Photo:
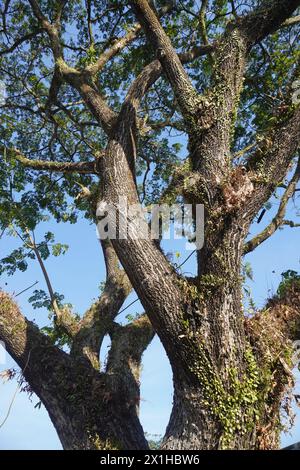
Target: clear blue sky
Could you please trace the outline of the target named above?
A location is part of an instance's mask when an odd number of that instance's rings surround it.
[[[66,296],[66,301],[71,302],[79,313],[84,312],[99,292],[98,287],[104,275],[104,265],[94,226],[81,219],[77,225],[61,224],[57,226],[52,223],[42,225],[39,229],[39,233],[43,234],[49,229],[55,232],[57,241],[69,244],[70,248],[65,256],[58,258],[48,258],[46,264],[55,289]],[[285,228],[279,231],[246,259],[251,262],[254,274],[254,282],[250,283],[257,306],[262,308],[267,297],[275,293],[283,271],[290,269],[299,270],[299,253],[300,229]],[[141,417],[145,431],[152,434],[163,434],[168,421],[172,400],[172,381],[170,368],[164,352],[157,337],[146,351],[143,359]],[[35,409],[34,405],[38,400],[33,396],[31,402],[25,393],[18,393],[8,420],[0,430],[0,449],[60,449],[61,447],[55,431],[45,409]],[[39,279],[38,288],[45,288],[38,264],[33,261],[25,273],[18,273],[11,278],[0,278],[0,287],[11,293],[17,293]],[[30,319],[34,319],[40,325],[47,324],[47,312],[33,309],[27,301],[30,291],[18,297],[18,302],[23,312]],[[17,383],[12,381],[4,384],[0,381],[0,423],[5,416]],[[285,446],[300,439],[300,415],[291,434],[284,436],[282,441]],[[18,241],[3,237],[0,242],[0,258],[8,253],[13,247],[18,246]],[[174,251],[184,248],[184,242],[169,243],[165,250]],[[7,356],[7,363],[0,365],[0,371],[15,366],[12,360]],[[192,258],[184,267],[186,272],[194,271],[194,261]],[[263,221],[260,225],[254,224],[252,234],[263,227]],[[290,216],[295,215],[295,210],[292,201],[289,207]],[[133,306],[126,313],[140,312],[139,307]],[[272,217],[272,210],[264,217],[264,224]],[[108,345],[106,341],[100,355],[105,356]],[[182,252],[182,260],[190,252]],[[126,304],[133,298],[134,293]]]

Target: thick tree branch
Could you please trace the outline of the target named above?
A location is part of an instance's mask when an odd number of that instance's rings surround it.
[[[214,56],[215,61],[211,87],[208,91],[207,97],[210,104],[202,113],[201,119],[197,119],[194,131],[191,156],[194,168],[201,172],[204,176],[210,179],[217,177],[223,179],[224,170],[228,165],[228,159],[230,150],[231,130],[234,124],[239,97],[243,86],[247,55],[251,46],[278,28],[283,21],[290,16],[300,3],[300,1],[278,1],[272,2],[265,0],[255,11],[228,24],[224,34],[219,43]]]
[[[0,339],[3,341],[8,352],[24,372],[24,376],[32,386],[37,394],[43,399],[50,392],[47,392],[47,384],[54,388],[58,386],[59,379],[57,375],[59,369],[68,368],[70,367],[68,356],[62,351],[55,347],[47,337],[41,333],[36,325],[25,318],[20,312],[19,308],[9,295],[0,290]]]
[[[122,386],[127,388],[129,393],[127,394],[138,413],[140,401],[140,379],[142,355],[154,337],[154,331],[148,318],[146,315],[142,315],[128,325],[124,326],[114,323],[111,329],[111,348],[107,359],[106,372],[112,378],[113,388],[119,388],[118,383],[122,376]]]
[[[199,105],[199,97],[180,61],[178,55],[174,49],[169,38],[162,27],[156,13],[150,6],[147,0],[132,0],[130,2],[139,20],[143,27],[150,42],[155,48],[165,73],[172,87],[182,112],[187,118],[193,115]]]
[[[100,92],[96,87],[94,83],[91,82],[90,75],[85,73],[81,73],[76,70],[69,67],[63,62],[59,62],[60,70],[67,82],[77,90],[95,118],[103,128],[105,132],[109,135],[111,134],[115,125],[117,118],[117,114],[110,108]]]
[[[272,236],[278,228],[284,225],[289,224],[284,219],[286,213],[287,205],[290,199],[295,193],[296,187],[298,182],[300,178],[300,160],[299,158],[295,172],[288,185],[281,199],[277,213],[271,222],[261,233],[256,236],[251,240],[247,242],[244,248],[244,253],[246,254],[252,251],[258,247],[262,243]]]
[[[94,368],[99,370],[99,353],[104,336],[109,332],[113,321],[118,314],[119,310],[132,289],[126,273],[119,267],[119,263],[117,257],[111,244],[107,239],[102,244],[107,273],[107,278],[103,292],[100,297],[90,308],[85,314],[80,322],[78,332],[74,339],[72,349],[72,355],[77,356],[82,355],[88,358]]]
[[[264,0],[257,9],[246,16],[240,19],[240,28],[244,33],[247,39],[248,46],[250,47],[261,41],[267,36],[280,28],[282,24],[285,25],[289,18],[300,5],[300,0]]]
[[[252,177],[252,179],[256,186],[255,195],[245,210],[249,217],[252,219],[262,206],[271,196],[274,190],[280,185],[286,174],[294,156],[295,156],[300,144],[300,106],[298,106],[287,113],[287,116],[284,114],[278,118],[278,122],[265,135],[259,142],[257,150],[250,156],[247,164],[248,172]]]
[[[15,149],[7,149],[6,153],[10,158],[14,158],[25,166],[39,171],[45,171],[65,173],[95,174],[97,173],[95,166],[95,162],[61,162],[38,160],[32,160],[24,156],[19,150]]]

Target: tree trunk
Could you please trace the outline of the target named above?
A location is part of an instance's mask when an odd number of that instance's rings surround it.
[[[124,389],[113,388],[116,382],[113,378],[102,377],[99,379],[98,375],[90,371],[83,372],[83,368],[79,374],[77,365],[75,377],[70,377],[62,384],[66,396],[58,398],[54,393],[43,397],[43,401],[47,409],[64,449],[71,449],[120,450],[128,449],[132,450],[147,449],[148,445],[141,425],[137,416],[136,407],[139,397],[133,403]]]
[[[185,317],[186,335],[181,338],[176,346],[185,357],[184,363],[180,363],[177,356],[170,357],[174,380],[174,398],[173,409],[163,445],[164,449],[254,449],[256,445],[256,422],[258,418],[263,397],[258,391],[260,385],[259,368],[253,349],[245,336],[244,317],[241,300],[241,260],[244,234],[247,227],[242,228],[236,224],[235,217],[228,216],[226,226],[208,223],[208,227],[215,227],[212,231],[208,228],[205,246],[201,252],[199,275],[191,311]]]

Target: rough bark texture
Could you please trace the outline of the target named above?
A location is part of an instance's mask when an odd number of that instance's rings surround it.
[[[128,349],[131,340],[130,333],[126,330],[128,342],[123,348],[122,359],[128,370],[125,374],[118,367],[113,358],[109,361],[109,367],[106,373],[100,373],[82,357],[72,358],[52,344],[47,337],[43,335],[35,325],[24,318],[13,300],[7,294],[0,292],[0,337],[5,339],[8,352],[20,366],[24,377],[44,404],[55,427],[64,449],[144,449],[148,447],[137,414],[137,406],[139,402],[139,364],[143,350],[153,336],[152,328],[146,319],[137,321],[132,327],[134,338],[139,330],[139,349],[133,353]],[[115,336],[117,344],[123,332],[120,326],[120,331]]]

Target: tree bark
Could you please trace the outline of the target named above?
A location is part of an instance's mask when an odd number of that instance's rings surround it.
[[[104,373],[97,371],[84,355],[73,357],[54,346],[46,336],[31,322],[24,318],[15,302],[8,295],[0,291],[0,339],[4,341],[8,352],[21,368],[23,377],[45,406],[57,432],[64,449],[146,449],[148,445],[138,417],[139,391],[139,369],[142,353],[153,337],[153,331],[147,319],[136,320],[129,330],[119,326],[119,330],[114,336],[113,345],[118,342],[120,337],[126,333],[128,344],[122,352],[123,366],[127,365],[126,371],[114,366],[115,362],[113,358],[109,363],[111,368]],[[139,332],[136,342],[130,346],[132,339],[136,337]]]

